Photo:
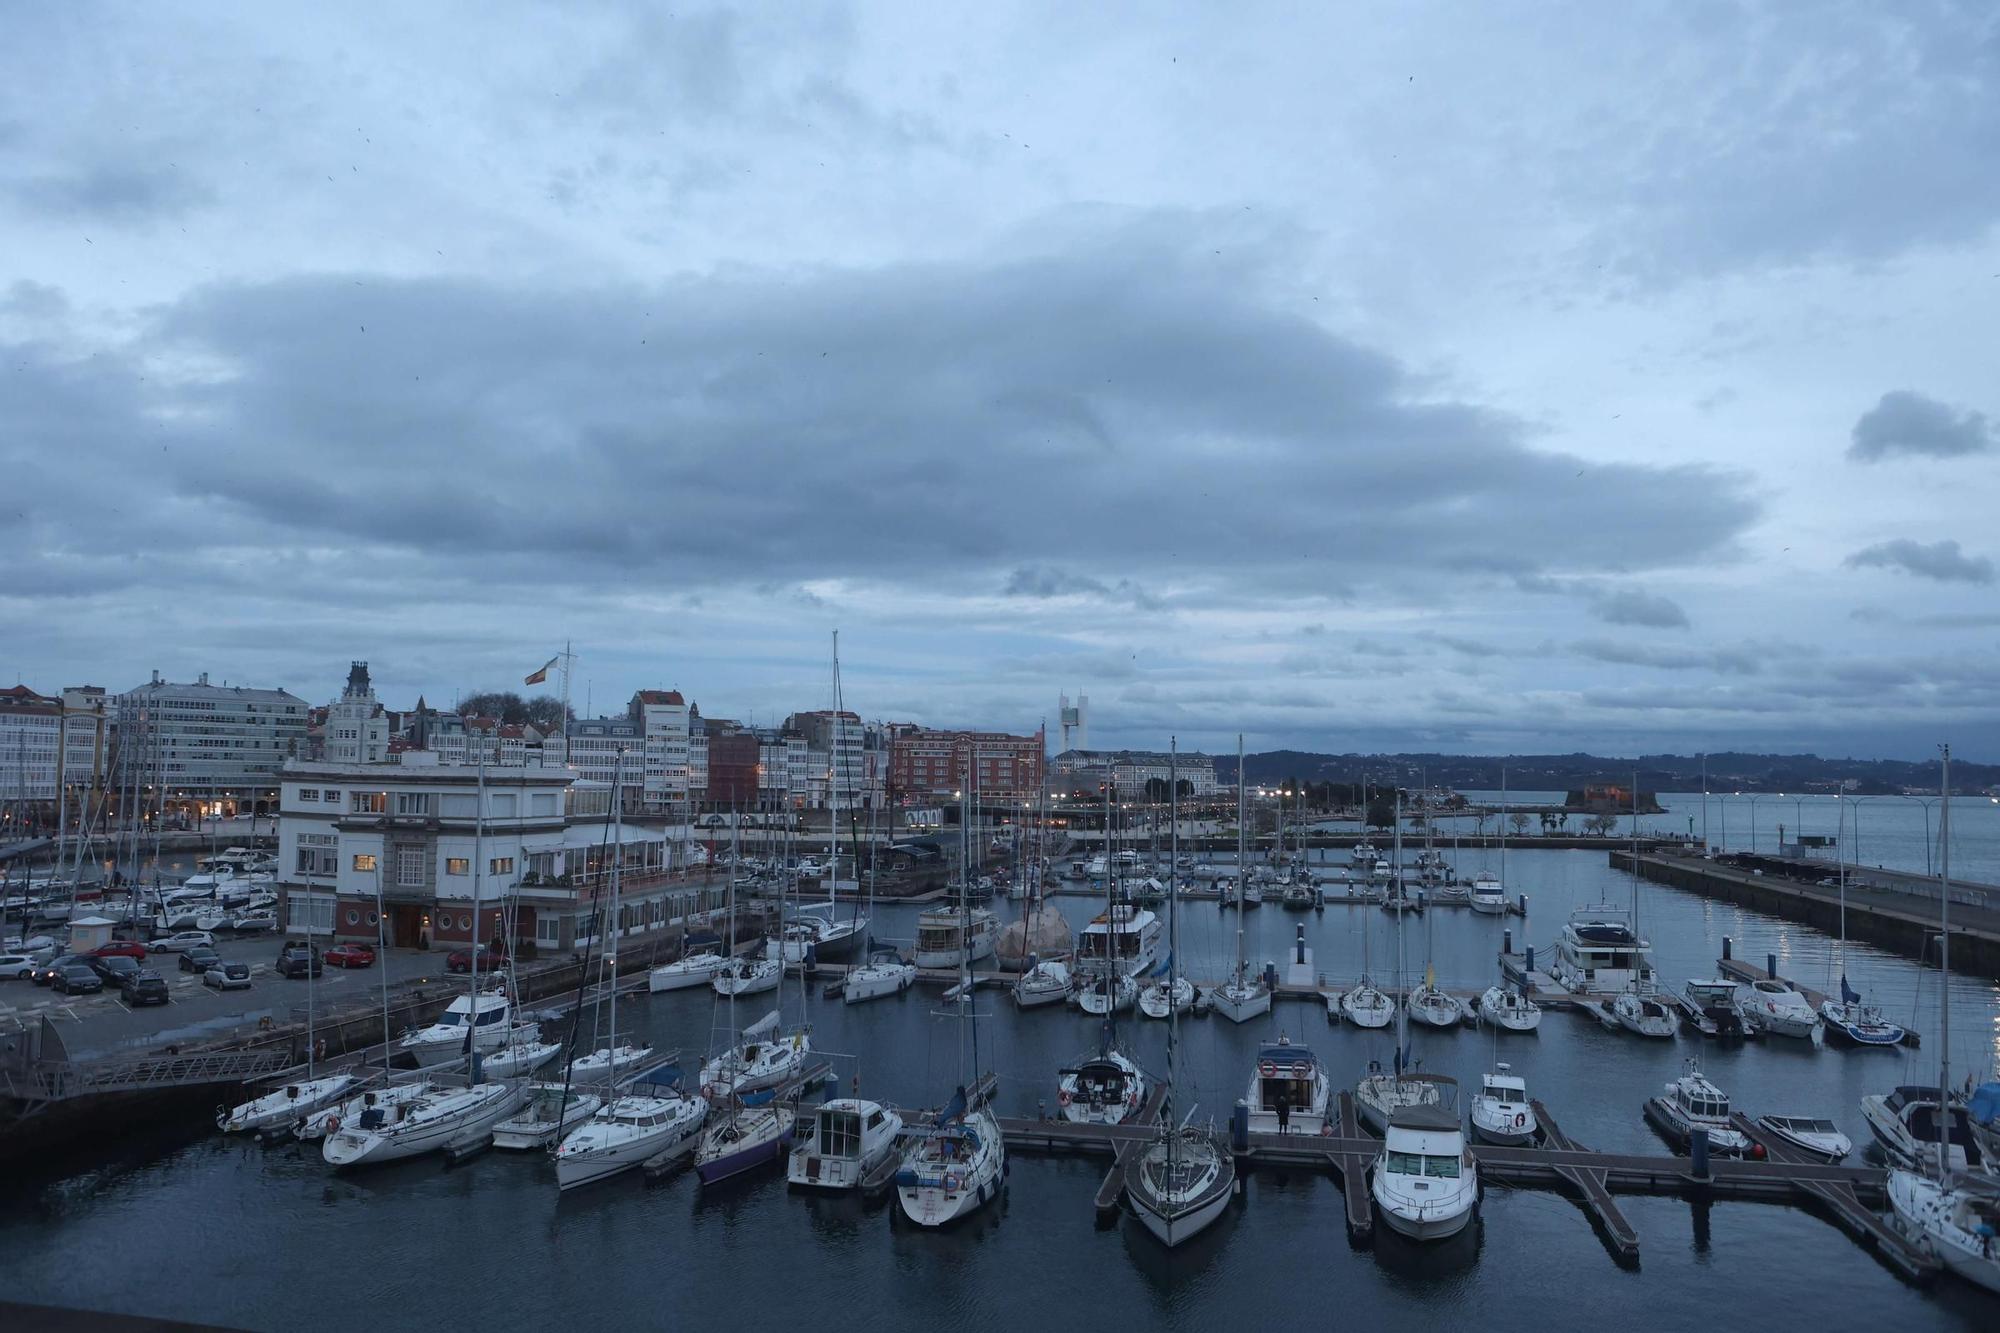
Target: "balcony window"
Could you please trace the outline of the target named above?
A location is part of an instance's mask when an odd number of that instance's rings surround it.
[[[357,814],[385,814],[387,809],[387,794],[376,792],[353,792],[350,796],[350,812]]]
[[[494,875],[511,874],[514,869],[515,862],[513,857],[502,857],[500,858],[492,858],[489,863],[489,873]]]

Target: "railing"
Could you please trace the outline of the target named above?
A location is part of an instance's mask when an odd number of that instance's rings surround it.
[[[46,1102],[96,1094],[251,1081],[280,1070],[289,1063],[288,1053],[278,1050],[206,1053],[135,1060],[76,1063],[47,1061],[0,1075],[9,1096],[29,1101]]]

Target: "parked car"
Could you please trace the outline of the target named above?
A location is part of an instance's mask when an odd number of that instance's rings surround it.
[[[39,965],[33,956],[23,953],[0,954],[0,978],[20,979],[29,978]]]
[[[215,949],[205,946],[196,946],[180,952],[178,962],[179,969],[184,972],[201,973],[205,972],[213,965],[222,961]]]
[[[94,953],[86,957],[85,962],[106,984],[117,985],[125,976],[137,973],[141,970],[139,962],[124,954],[100,955]]]
[[[354,943],[346,943],[330,947],[323,956],[325,964],[345,968],[364,968],[373,965],[376,960],[376,952],[370,945]]]
[[[51,984],[61,968],[70,964],[88,965],[86,959],[79,955],[65,954],[58,956],[35,970],[30,977],[34,984],[47,986]]]
[[[286,942],[280,953],[276,966],[279,975],[288,978],[306,976],[317,977],[323,973],[323,959],[319,949],[308,942],[295,940]]]
[[[151,943],[151,948],[157,951],[181,951],[197,946],[213,947],[215,942],[212,932],[200,930],[185,930],[154,939]]]
[[[167,1004],[170,1000],[170,993],[166,982],[159,974],[149,969],[141,969],[121,977],[118,983],[121,997],[127,1005],[134,1007],[149,1004]]]
[[[503,948],[483,944],[477,946],[478,964],[481,971],[503,967],[508,963],[508,956]],[[472,967],[474,950],[461,948],[448,956],[446,966],[450,973],[469,973]]]
[[[91,951],[92,955],[98,957],[124,956],[142,962],[147,956],[148,951],[145,945],[137,941],[127,940],[113,940]]]
[[[95,970],[81,961],[72,960],[59,966],[51,983],[54,990],[64,994],[98,993],[104,989],[104,983]]]
[[[249,965],[241,962],[218,962],[206,971],[203,977],[204,984],[220,990],[250,988],[251,983]]]

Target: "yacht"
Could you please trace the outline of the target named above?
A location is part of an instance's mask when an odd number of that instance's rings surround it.
[[[1195,986],[1186,977],[1176,977],[1170,982],[1164,979],[1152,981],[1140,991],[1137,1002],[1140,1012],[1150,1018],[1165,1019],[1172,1013],[1186,1014],[1195,1003]]]
[[[1037,962],[1017,979],[1012,988],[1013,997],[1017,1006],[1024,1009],[1059,1003],[1068,998],[1072,981],[1067,965],[1058,959]]]
[[[1633,927],[1631,914],[1624,909],[1603,903],[1573,913],[1558,936],[1549,971],[1555,981],[1572,993],[1616,991],[1637,984],[1652,984],[1655,978],[1647,941],[1639,937]]]
[[[1642,989],[1636,986],[1620,992],[1606,1009],[1612,1024],[1636,1035],[1654,1039],[1671,1039],[1676,1035],[1678,1024],[1674,1011],[1648,988]]]
[[[1135,1214],[1150,1233],[1170,1248],[1192,1238],[1214,1222],[1226,1208],[1232,1196],[1236,1174],[1233,1160],[1208,1131],[1190,1125],[1167,1130],[1160,1141],[1148,1146],[1126,1178],[1126,1196]]]
[[[508,1044],[480,1059],[481,1077],[492,1079],[524,1077],[535,1072],[555,1058],[561,1050],[561,1044],[541,1040],[538,1026],[526,1025],[516,1028]]]
[[[1938,1088],[1905,1085],[1885,1095],[1872,1095],[1861,1098],[1861,1109],[1873,1136],[1892,1166],[1915,1167],[1935,1163],[1939,1138]],[[1971,1132],[1971,1124],[1967,1106],[1955,1097],[1948,1099],[1947,1167],[1953,1172],[1983,1167],[1986,1161]]]
[[[1671,997],[1685,1022],[1702,1036],[1725,1040],[1741,1039],[1751,1032],[1739,995],[1739,984],[1729,979],[1689,979],[1682,991]]]
[[[1844,1160],[1852,1151],[1852,1142],[1831,1120],[1803,1117],[1763,1115],[1755,1123],[1775,1138],[1824,1162],[1834,1163]]]
[[[1209,991],[1207,998],[1216,1012],[1239,1024],[1270,1012],[1272,998],[1271,991],[1263,974],[1249,971],[1239,964],[1239,971],[1229,980]]]
[[[1482,871],[1474,876],[1470,888],[1469,904],[1475,912],[1490,915],[1504,915],[1508,909],[1504,885],[1496,875]]]
[[[1383,1069],[1379,1062],[1371,1061],[1364,1076],[1357,1085],[1355,1096],[1355,1110],[1361,1126],[1378,1135],[1385,1135],[1396,1111],[1423,1106],[1438,1107],[1454,1100],[1456,1095],[1456,1081],[1448,1076],[1415,1072],[1398,1073]]]
[[[1949,1272],[1992,1293],[2000,1294],[2000,1184],[1961,1173],[1941,1181],[1923,1173],[1900,1169],[1890,1172],[1888,1188],[1894,1226],[1921,1248],[1935,1257]]]
[[[785,1035],[774,1035],[779,1015],[774,1011],[744,1032],[742,1043],[728,1047],[704,1064],[700,1074],[704,1095],[718,1102],[733,1095],[746,1103],[770,1099],[768,1093],[797,1077],[811,1053],[811,1034],[803,1028]]]
[[[525,1102],[519,1111],[493,1126],[493,1144],[496,1149],[527,1150],[543,1148],[591,1117],[602,1106],[602,1099],[596,1094],[571,1088],[559,1082],[543,1082],[530,1085]]]
[[[559,1189],[566,1190],[612,1177],[658,1156],[684,1147],[700,1131],[710,1109],[707,1101],[699,1097],[619,1096],[597,1109],[593,1115],[563,1138],[554,1155]]]
[[[1123,975],[1136,976],[1150,973],[1159,965],[1162,928],[1158,916],[1151,910],[1130,902],[1118,902],[1092,919],[1078,937],[1078,966],[1101,967],[1108,961]]]
[[[1290,1132],[1318,1136],[1327,1126],[1331,1085],[1322,1065],[1312,1051],[1281,1034],[1277,1041],[1262,1044],[1246,1096],[1250,1132],[1275,1133],[1279,1131],[1278,1106],[1287,1106]]]
[[[399,1051],[413,1057],[420,1067],[434,1067],[462,1059],[466,1053],[468,1024],[473,1028],[473,1043],[482,1053],[496,1050],[508,1041],[511,1031],[511,1004],[503,994],[483,993],[475,997],[462,995],[452,1000],[445,1012],[432,1024],[407,1034],[399,1041]]]
[[[527,1093],[522,1083],[510,1082],[481,1082],[462,1089],[437,1090],[406,1102],[377,1103],[323,1139],[322,1156],[329,1165],[340,1168],[379,1164],[442,1149],[457,1141],[476,1139],[489,1133],[494,1125],[519,1109]]]
[[[1382,1153],[1372,1169],[1371,1193],[1380,1216],[1392,1230],[1418,1241],[1441,1240],[1460,1233],[1476,1214],[1479,1191],[1477,1167],[1456,1114],[1439,1103],[1399,1106],[1388,1117]]]
[[[989,909],[976,909],[967,914],[969,921],[962,923],[960,910],[951,906],[925,909],[918,917],[913,961],[920,968],[957,968],[961,962],[971,963],[992,956],[998,931],[997,918]],[[969,950],[964,943],[969,937]]]
[[[895,1155],[905,1123],[897,1110],[873,1101],[845,1098],[824,1102],[799,1134],[788,1158],[787,1177],[790,1186],[835,1191],[857,1189],[874,1169]]]
[[[651,1044],[619,1043],[613,1046],[600,1047],[571,1061],[569,1068],[572,1084],[609,1084],[651,1056]]]
[[[790,1145],[797,1121],[793,1109],[773,1103],[760,1106],[739,1106],[718,1114],[719,1118],[704,1131],[695,1151],[695,1168],[702,1185],[712,1185],[778,1160]]]
[[[1411,1018],[1432,1028],[1449,1028],[1457,1026],[1465,1015],[1464,1008],[1457,999],[1440,990],[1428,980],[1408,994],[1405,1002]]]
[[[1058,1101],[1063,1118],[1072,1123],[1117,1125],[1138,1114],[1145,1101],[1147,1080],[1135,1061],[1114,1048],[1108,1028],[1098,1052],[1060,1071]]]
[[[1821,1002],[1820,1013],[1826,1034],[1847,1043],[1860,1046],[1893,1047],[1901,1044],[1905,1036],[1905,1028],[1886,1019],[1878,1007],[1861,1003],[1858,996],[1838,1000],[1828,999]]]
[[[1281,895],[1281,905],[1288,910],[1308,910],[1321,905],[1319,892],[1308,883],[1296,882],[1284,886]]]
[[[988,1107],[970,1108],[963,1087],[925,1130],[904,1157],[895,1177],[899,1206],[905,1216],[922,1227],[941,1227],[969,1214],[1000,1193],[1004,1179],[1005,1151],[999,1124]]]
[[[1504,1031],[1517,1032],[1532,1032],[1538,1029],[1542,1015],[1542,1009],[1520,989],[1496,984],[1482,992],[1477,1007],[1479,1018],[1483,1022]]]
[[[1473,1136],[1485,1142],[1503,1146],[1526,1146],[1532,1144],[1540,1134],[1538,1118],[1526,1091],[1524,1078],[1512,1073],[1508,1063],[1498,1063],[1492,1071],[1481,1076],[1481,1091],[1471,1103],[1471,1124]]]
[[[1079,978],[1072,990],[1072,998],[1083,1012],[1095,1016],[1102,1016],[1115,1012],[1130,1009],[1136,1001],[1137,983],[1132,977],[1120,974],[1101,975]]]
[[[1376,987],[1365,974],[1354,988],[1328,997],[1330,1016],[1335,1010],[1350,1023],[1365,1029],[1383,1029],[1394,1021],[1397,1010],[1396,1001]]]
[[[337,1101],[358,1081],[354,1075],[341,1073],[289,1084],[280,1089],[217,1113],[216,1124],[222,1132],[259,1132],[269,1129],[290,1129],[303,1118]]]
[[[754,994],[776,989],[782,976],[782,963],[773,958],[755,960],[739,957],[730,960],[721,968],[710,974],[710,984],[717,994],[727,996]]]
[[[318,1141],[339,1130],[343,1124],[355,1122],[364,1112],[372,1108],[409,1102],[432,1094],[440,1090],[424,1077],[368,1089],[303,1117],[294,1125],[294,1134],[300,1140],[306,1142]]]
[[[675,961],[650,969],[648,973],[648,989],[652,994],[707,985],[717,975],[729,967],[731,959],[723,953],[704,951],[689,954]]]
[[[1783,980],[1767,978],[1752,982],[1745,997],[1744,1009],[1750,1021],[1759,1031],[1781,1036],[1807,1040],[1818,1046],[1823,1040],[1824,1028],[1820,1015],[1804,997]]]
[[[1680,1078],[1666,1084],[1662,1094],[1649,1099],[1644,1106],[1645,1120],[1678,1151],[1689,1151],[1694,1130],[1706,1130],[1710,1152],[1724,1156],[1743,1156],[1751,1150],[1751,1139],[1732,1125],[1729,1097],[1701,1072],[1697,1061],[1689,1059]]]
[[[840,993],[844,1004],[852,1004],[903,992],[913,985],[917,975],[917,968],[892,951],[877,951],[868,963],[851,969],[842,982]]]
[[[1350,865],[1356,868],[1372,868],[1378,856],[1377,850],[1368,841],[1360,841],[1350,849]]]

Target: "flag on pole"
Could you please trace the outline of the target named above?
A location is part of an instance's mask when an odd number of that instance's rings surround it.
[[[527,676],[524,680],[524,685],[533,685],[542,683],[546,681],[549,671],[556,666],[560,659],[560,655],[552,658],[542,667]]]

